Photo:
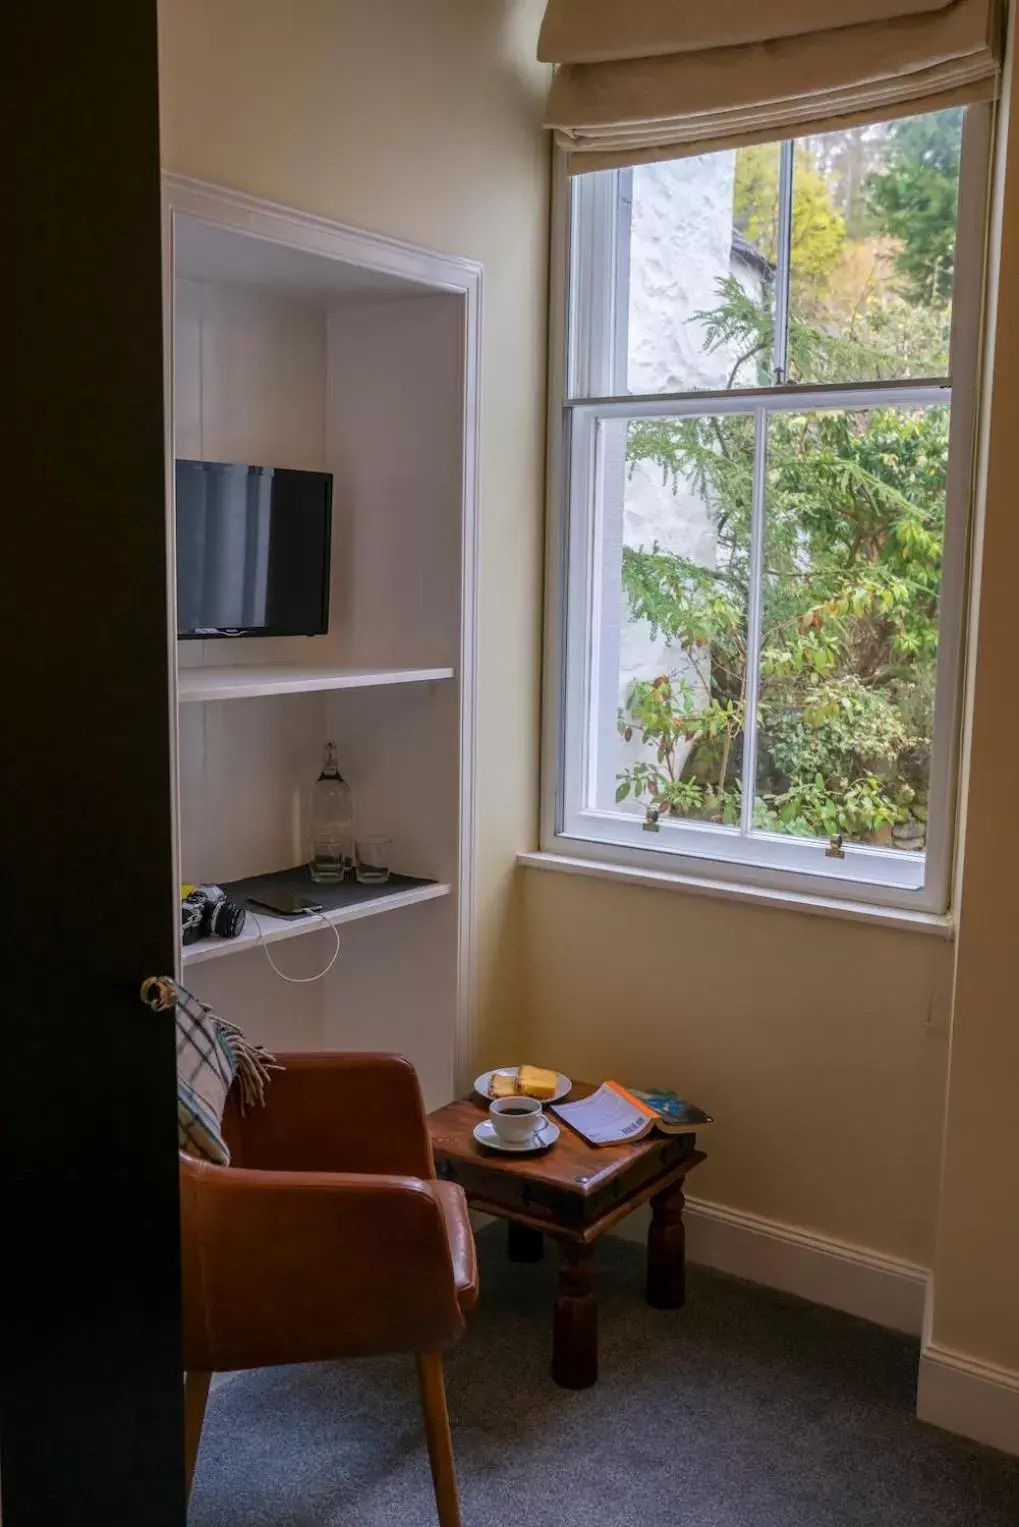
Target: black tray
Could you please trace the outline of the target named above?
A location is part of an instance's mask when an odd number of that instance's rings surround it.
[[[284,890],[306,897],[329,911],[384,898],[410,890],[438,883],[432,880],[391,873],[387,881],[377,884],[363,884],[356,881],[352,871],[343,882],[323,884],[313,880],[306,864],[291,868],[220,884],[230,899],[247,906],[251,900],[258,900],[268,892]]]

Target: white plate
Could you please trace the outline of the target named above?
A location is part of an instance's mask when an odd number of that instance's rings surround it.
[[[492,1078],[496,1073],[516,1076],[520,1070],[519,1066],[498,1067],[485,1072],[476,1079],[474,1085],[476,1092],[482,1097],[491,1099],[490,1088]],[[573,1083],[568,1077],[561,1073],[556,1072],[556,1089],[552,1097],[540,1100],[544,1105],[560,1101],[568,1095],[572,1088]]]
[[[485,1147],[508,1153],[523,1153],[548,1148],[558,1140],[561,1132],[558,1125],[546,1117],[529,1141],[514,1143],[504,1141],[497,1134],[490,1120],[484,1120],[476,1126],[473,1132],[475,1140]]]

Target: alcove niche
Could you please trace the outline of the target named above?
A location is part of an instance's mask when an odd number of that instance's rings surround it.
[[[239,939],[208,938],[180,949],[180,977],[195,994],[271,1049],[397,1049],[417,1065],[429,1106],[446,1101],[470,1069],[474,740],[474,603],[478,349],[481,274],[478,266],[179,177],[165,180],[168,389],[168,535],[174,547],[176,458],[329,472],[333,479],[329,626],[325,636],[179,640],[173,607],[177,869],[181,882],[227,883],[282,871],[305,862],[301,797],[318,774],[324,742],[332,738],[354,796],[357,831],[391,836],[393,869],[403,877],[369,898],[324,912],[341,936],[340,956],[324,979],[291,985],[273,972],[263,948],[289,977],[309,977],[328,963],[336,941],[319,916],[289,920],[251,912]]]

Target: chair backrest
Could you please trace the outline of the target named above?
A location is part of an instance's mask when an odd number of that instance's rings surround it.
[[[366,1171],[434,1178],[434,1162],[419,1082],[413,1067],[404,1057],[388,1054],[329,1052],[279,1055],[284,1069],[274,1073],[265,1095],[265,1106],[253,1106],[242,1114],[238,1087],[229,1092],[222,1126],[234,1166],[275,1170]]]

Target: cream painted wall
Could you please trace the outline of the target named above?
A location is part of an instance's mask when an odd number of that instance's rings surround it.
[[[968,782],[944,1162],[934,1288],[933,1341],[1019,1373],[1019,996],[1017,992],[1017,900],[1014,869],[1019,857],[1019,816],[1002,798],[1003,786],[1015,777],[1019,743],[1019,672],[1016,665],[1015,607],[1019,546],[1017,487],[1019,480],[1019,352],[1015,342],[1019,329],[1019,98],[1013,62],[1010,106],[1004,108],[999,166],[1000,256],[992,297],[994,343],[988,370],[990,384],[984,451],[986,475],[977,530],[982,549],[968,753]]]
[[[718,1115],[707,1162],[690,1186],[703,1197],[851,1241],[934,1269],[932,1340],[939,1346],[1019,1373],[1019,1014],[1015,970],[1019,818],[1002,801],[1019,749],[1019,682],[1015,660],[1015,589],[1019,556],[1019,430],[1019,108],[1003,115],[1008,150],[999,187],[1000,297],[990,326],[996,337],[987,398],[986,486],[977,551],[982,570],[970,688],[959,935],[955,946],[917,935],[529,869],[525,872],[524,925],[530,1012],[529,1056],[570,1071],[680,1086]]]
[[[478,957],[480,1057],[491,1061],[511,1051],[518,1014],[519,929],[515,854],[533,843],[536,801],[549,146],[540,124],[547,73],[533,61],[543,0],[166,0],[159,5],[163,165],[168,169],[476,260],[484,265],[483,406],[481,465]]]
[[[952,947],[932,938],[813,916],[740,906],[680,893],[530,869],[525,872],[525,923],[532,1021],[528,1053],[569,1073],[678,1087],[716,1115],[707,1162],[690,1182],[692,1194],[929,1266],[933,1257]]]
[[[179,0],[163,0],[160,11],[163,154],[166,168],[480,260],[485,268],[480,610],[479,976],[482,1059],[518,1053],[513,1034],[525,1010],[528,1057],[591,1075],[611,1073],[684,1087],[718,1115],[709,1161],[696,1178],[698,1194],[930,1266],[935,1250],[952,948],[929,937],[515,868],[515,852],[535,843],[548,147],[539,125],[544,76],[532,61],[542,0]],[[998,761],[1016,756],[1017,711],[997,702],[1017,688],[1010,641],[984,642],[977,694],[971,815],[938,1266],[936,1333],[945,1343],[1019,1368],[1015,1315],[1019,1265],[1019,1062],[1008,956],[1013,944],[1011,877],[1019,828],[994,809]],[[998,467],[992,477],[981,633],[1010,631],[1019,538],[1010,485],[1019,479],[1019,436],[1012,421],[1019,395],[1019,358],[999,356]],[[1002,323],[1019,330],[1019,199],[1014,192],[1008,234],[1013,268]]]

